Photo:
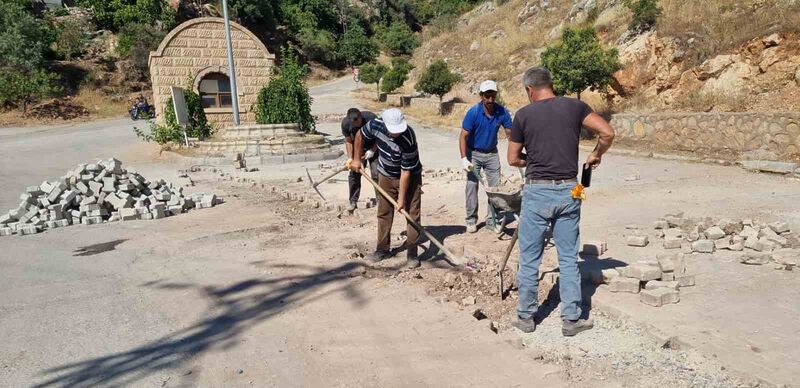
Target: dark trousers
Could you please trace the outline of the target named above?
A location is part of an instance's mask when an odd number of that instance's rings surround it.
[[[349,200],[352,204],[358,202],[360,195],[362,183],[361,174],[351,170],[348,177],[349,189]],[[377,182],[378,180],[378,172],[377,168],[378,164],[378,159],[377,156],[372,159],[364,163],[368,165],[371,178]],[[375,198],[381,198],[376,189],[375,194]]]
[[[389,251],[391,247],[391,230],[396,210],[392,204],[382,196],[379,196],[378,209],[378,234],[377,251]],[[405,209],[409,214],[417,223],[421,223],[421,191],[422,183],[421,174],[412,174],[406,194],[406,198]],[[408,258],[416,258],[418,254],[418,249],[417,242],[419,237],[419,233],[409,221],[407,224],[407,235],[406,246]],[[394,200],[398,199],[400,179],[393,179],[380,174],[379,179],[379,186],[390,195]]]

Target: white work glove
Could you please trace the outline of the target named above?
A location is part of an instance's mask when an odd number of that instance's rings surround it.
[[[375,153],[370,149],[371,150],[367,150],[364,155],[364,160],[369,160],[373,157]]]
[[[461,160],[462,167],[466,172],[470,172],[472,171],[474,167],[467,157],[463,157]]]

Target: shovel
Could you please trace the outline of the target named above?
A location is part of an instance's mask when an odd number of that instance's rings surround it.
[[[444,253],[446,257],[446,261],[453,266],[459,266],[463,265],[463,260],[457,257],[451,252],[437,239],[430,233],[424,229],[424,227],[415,221],[405,209],[401,209],[400,212],[412,226],[427,237],[440,251]],[[396,208],[397,208],[397,202],[384,190],[367,174],[363,168],[360,169],[361,174],[368,182],[374,186],[376,190]]]

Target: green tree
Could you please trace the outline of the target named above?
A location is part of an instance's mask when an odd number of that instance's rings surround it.
[[[23,114],[27,114],[28,106],[31,104],[56,93],[60,90],[56,83],[58,76],[43,69],[36,69],[29,72],[21,71],[17,69],[7,69],[9,70],[0,72],[0,105],[11,103],[16,105],[22,110]]]
[[[315,118],[311,113],[311,106],[312,100],[303,79],[308,75],[308,67],[300,64],[296,55],[288,50],[284,49],[281,56],[282,62],[280,66],[276,71],[275,77],[260,91],[254,109],[256,116],[256,121],[260,124],[275,124],[298,123],[304,132],[315,132]]]
[[[378,96],[379,99],[380,95],[380,84],[382,79],[388,70],[388,69],[385,65],[378,63],[372,64],[367,64],[360,67],[359,77],[364,83],[369,84],[375,83]]]
[[[409,27],[408,25],[402,22],[394,22],[388,27],[381,26],[376,33],[377,38],[381,45],[384,51],[393,56],[406,55],[411,55],[420,43],[419,39]]]
[[[366,35],[363,29],[360,26],[356,25],[349,28],[341,37],[338,42],[338,52],[342,59],[352,66],[359,66],[365,63],[369,63],[374,62],[377,58],[379,53],[379,49],[376,43]]]
[[[166,34],[164,31],[159,28],[143,24],[134,23],[124,25],[118,35],[118,44],[116,50],[119,55],[130,62],[132,72],[125,76],[132,80],[143,80],[149,78],[149,53],[157,49]]]
[[[594,90],[602,90],[610,84],[613,73],[621,68],[617,50],[613,48],[606,49],[600,43],[594,28],[590,27],[565,28],[559,41],[554,45],[547,48],[542,55],[542,65],[552,72],[555,91],[560,94],[576,93],[579,99],[582,91],[590,87]]]
[[[451,72],[446,62],[442,60],[437,60],[427,67],[419,79],[416,85],[416,89],[425,93],[436,95],[439,97],[440,104],[439,111],[442,112],[441,106],[442,100],[444,95],[451,91],[452,87],[461,80],[461,76]]]
[[[412,66],[406,58],[392,58],[392,68],[385,74],[383,83],[381,89],[383,92],[390,93],[403,86],[403,85],[408,78],[408,74],[413,68],[413,64]]]
[[[26,71],[31,71],[39,68],[44,61],[45,53],[52,41],[53,36],[48,27],[42,20],[37,18],[21,5],[13,1],[0,0],[0,73],[9,67]]]
[[[330,67],[334,67],[338,66],[340,57],[337,48],[337,43],[334,34],[329,31],[309,28],[305,28],[298,34],[297,39],[301,46],[304,56],[309,59],[326,65]]]
[[[628,28],[635,31],[646,31],[653,27],[656,23],[658,18],[661,14],[662,10],[658,5],[658,0],[626,0],[625,5],[631,10],[633,17]]]

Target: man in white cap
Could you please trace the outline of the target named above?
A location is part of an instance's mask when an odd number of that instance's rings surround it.
[[[472,233],[477,232],[478,210],[478,179],[472,171],[479,173],[484,170],[489,186],[496,186],[500,184],[501,168],[497,145],[497,138],[500,127],[504,128],[508,137],[512,123],[510,114],[506,108],[496,102],[497,94],[497,83],[491,80],[486,80],[480,84],[479,90],[481,101],[468,110],[463,120],[459,143],[462,168],[467,172],[466,195],[466,216],[465,220],[467,232]],[[495,230],[496,226],[495,212],[490,208],[486,221],[486,229]]]
[[[353,160],[350,167],[354,171],[361,171],[361,152],[365,149],[370,149],[374,143],[378,146],[378,185],[396,200],[398,207],[394,209],[389,201],[381,195],[378,206],[378,238],[376,251],[367,258],[373,261],[379,261],[390,256],[391,240],[391,230],[394,214],[394,210],[405,209],[416,222],[421,223],[421,204],[422,170],[415,131],[408,125],[400,109],[392,108],[383,112],[382,117],[366,123],[356,135]],[[419,267],[417,240],[420,233],[408,222],[406,245],[408,267]]]

